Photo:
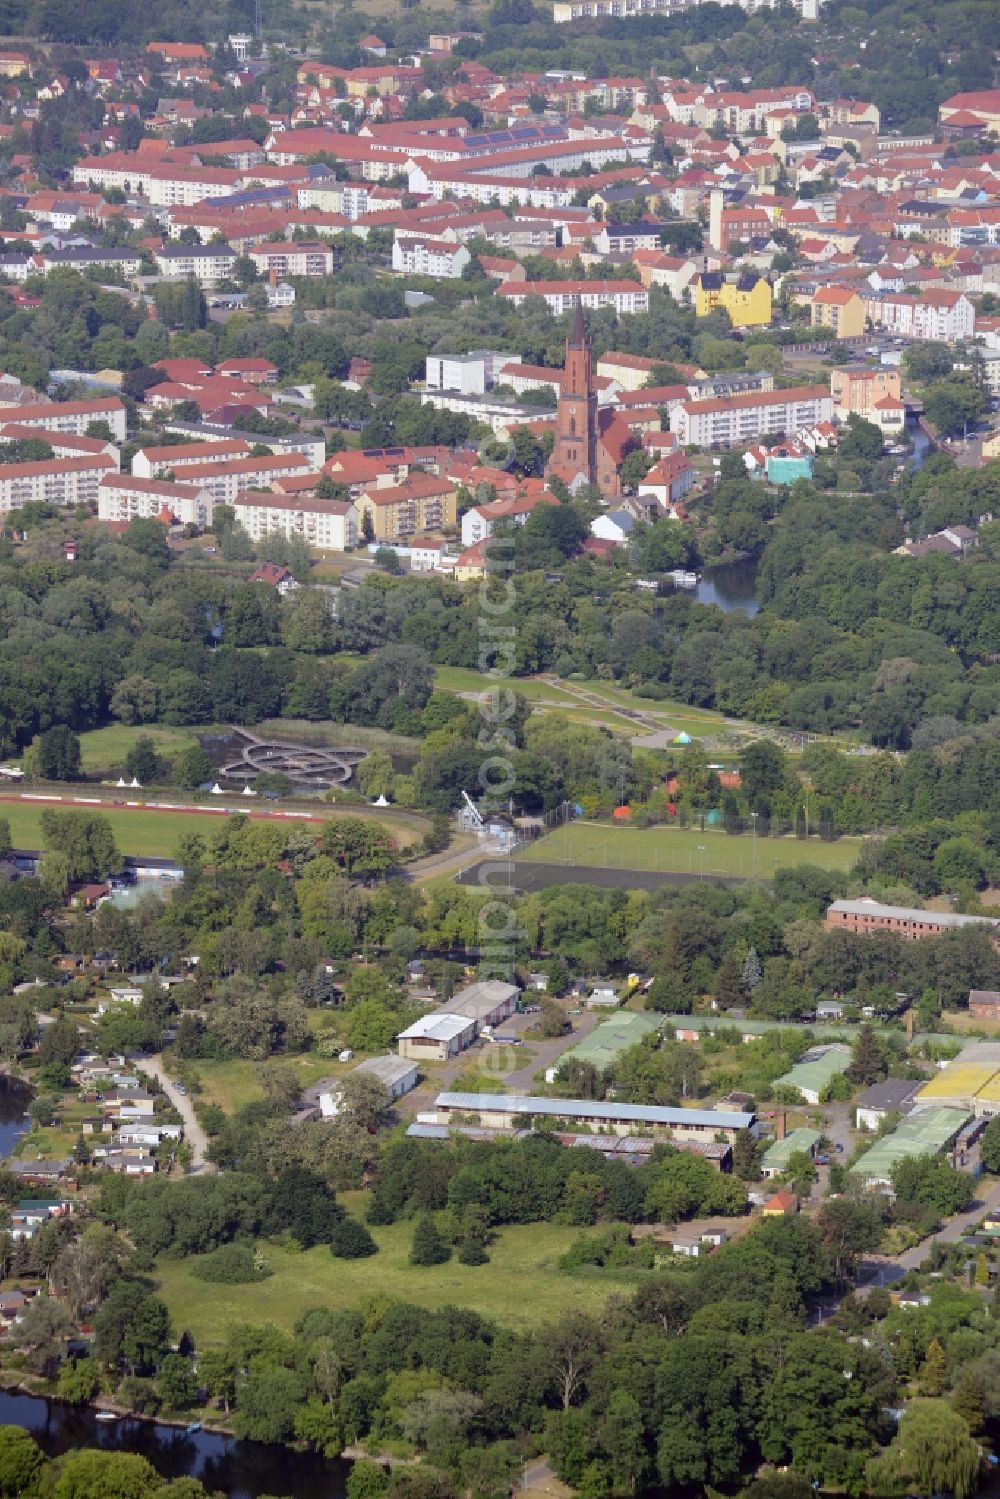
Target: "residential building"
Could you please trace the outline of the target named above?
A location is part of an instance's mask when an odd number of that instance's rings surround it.
[[[238,257],[230,245],[209,243],[196,245],[168,245],[155,252],[154,258],[161,275],[168,279],[186,279],[193,276],[202,287],[215,285],[219,281],[231,277]]]
[[[221,438],[185,444],[154,446],[139,449],[132,458],[132,474],[141,478],[162,477],[169,473],[177,473],[193,465],[218,460],[232,460],[249,456],[250,448],[244,439]]]
[[[964,292],[931,287],[917,294],[893,293],[865,295],[866,314],[874,326],[905,338],[952,343],[973,338],[976,312],[973,303]]]
[[[405,275],[421,275],[437,279],[452,279],[460,277],[471,260],[471,254],[465,246],[446,239],[407,237],[396,236],[393,244],[391,264],[393,271]]]
[[[648,472],[637,488],[637,494],[640,499],[648,496],[656,500],[666,512],[673,511],[694,486],[695,470],[686,453],[678,451],[666,455]]]
[[[358,545],[359,533],[358,513],[353,503],[305,496],[288,496],[251,490],[241,492],[232,501],[238,520],[253,541],[275,534],[302,538],[312,549],[343,552],[352,550]]]
[[[849,415],[855,414],[873,422],[877,420],[876,409],[879,402],[886,398],[901,405],[901,378],[899,370],[890,368],[862,369],[843,368],[831,371],[831,393],[834,417],[844,423]]]
[[[184,468],[184,483],[206,488],[216,503],[233,504],[240,495],[251,489],[266,490],[277,479],[314,473],[309,460],[301,453],[293,452],[284,454],[192,463]]]
[[[319,277],[332,274],[335,266],[334,252],[329,245],[317,242],[310,243],[281,241],[262,243],[248,250],[247,254],[261,274],[268,275],[303,277]]]
[[[762,436],[788,434],[832,419],[832,402],[829,390],[824,386],[803,386],[783,390],[750,392],[729,398],[680,402],[671,412],[670,428],[681,444],[708,448],[744,445]]]
[[[361,494],[356,502],[362,528],[366,516],[370,518],[371,534],[375,540],[391,540],[425,532],[433,533],[457,524],[457,485],[451,480],[424,475],[416,475],[400,484],[368,489]]]
[[[167,524],[174,522],[206,529],[211,527],[214,504],[213,497],[207,489],[197,486],[150,479],[134,475],[114,473],[103,475],[97,490],[97,511],[99,520],[115,522],[129,522],[137,518],[161,518]]]
[[[731,279],[722,273],[705,271],[695,278],[692,284],[696,317],[704,317],[719,308],[727,312],[734,328],[770,325],[772,313],[772,288],[766,278],[753,271],[746,271]]]
[[[976,990],[970,990],[968,1007],[970,1016],[996,1021],[1000,1019],[1000,992],[996,991]]]
[[[649,311],[649,292],[639,283],[628,281],[537,281],[528,283],[512,283],[499,287],[494,295],[508,299],[519,308],[529,296],[541,296],[555,317],[578,306],[591,310],[610,305],[619,316]]]
[[[67,402],[44,402],[0,407],[0,425],[15,423],[23,427],[41,428],[58,433],[73,433],[81,436],[86,435],[86,428],[92,422],[106,422],[118,444],[126,440],[126,412],[122,401],[116,397]]]
[[[517,356],[486,350],[477,350],[464,355],[436,355],[426,357],[425,384],[429,389],[455,391],[465,395],[483,395],[494,384],[505,365],[516,362]]]
[[[856,338],[864,335],[866,318],[865,304],[860,295],[850,288],[841,286],[822,286],[813,294],[810,304],[811,326],[829,328],[837,339]]]
[[[496,522],[509,520],[514,526],[523,526],[539,504],[558,504],[556,497],[546,490],[530,494],[474,506],[464,512],[461,522],[461,540],[464,547],[470,548],[491,535]]]
[[[71,508],[96,503],[101,476],[117,469],[116,461],[105,455],[75,458],[64,458],[12,464],[0,464],[0,514],[6,514],[28,503],[42,503]]]

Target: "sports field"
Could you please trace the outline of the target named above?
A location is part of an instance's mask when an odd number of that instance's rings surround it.
[[[849,837],[826,843],[814,837],[807,840],[729,835],[722,831],[660,827],[645,829],[576,821],[517,851],[517,862],[671,873],[693,876],[771,877],[778,869],[806,863],[829,869],[849,870],[857,860],[862,840]]]
[[[111,826],[119,849],[123,854],[156,858],[173,858],[181,835],[194,833],[209,839],[222,820],[219,807],[206,804],[206,812],[107,806],[98,802],[75,806],[68,791],[63,800],[49,802],[21,801],[14,795],[0,798],[0,817],[8,822],[14,847],[24,849],[42,848],[41,817],[46,807],[59,811],[80,811],[104,816]],[[416,820],[411,824],[399,818],[377,816],[402,847],[410,844],[420,831]],[[302,820],[302,826],[320,831],[315,819],[326,820],[336,815],[332,810],[317,804],[310,821]],[[375,816],[368,807],[345,808],[344,815]],[[290,825],[298,819],[272,819],[279,825]],[[228,811],[244,812],[244,806],[229,806]],[[88,796],[88,788],[82,787],[78,795]]]
[[[303,1313],[315,1307],[347,1308],[376,1293],[435,1310],[447,1305],[469,1307],[508,1326],[527,1328],[571,1311],[599,1312],[611,1293],[628,1294],[637,1282],[633,1276],[608,1274],[572,1275],[559,1271],[557,1261],[581,1231],[573,1226],[542,1223],[501,1228],[489,1249],[490,1263],[480,1267],[464,1267],[454,1258],[444,1265],[416,1267],[408,1262],[414,1226],[412,1220],[371,1230],[381,1250],[376,1256],[354,1260],[335,1259],[325,1245],[297,1253],[265,1241],[260,1246],[273,1275],[251,1286],[203,1283],[190,1272],[195,1260],[160,1260],[153,1272],[176,1333],[190,1332],[199,1347],[223,1341],[228,1326],[251,1319],[256,1323],[271,1322],[288,1332]],[[341,1199],[355,1212],[351,1198],[364,1194],[347,1194]]]

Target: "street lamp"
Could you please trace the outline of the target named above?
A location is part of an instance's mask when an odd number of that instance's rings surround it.
[[[697,848],[702,857],[701,860],[701,879],[703,882],[705,875],[705,861],[706,845],[699,844]]]

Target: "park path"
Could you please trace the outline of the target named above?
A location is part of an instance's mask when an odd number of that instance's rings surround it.
[[[132,1060],[137,1070],[154,1080],[183,1119],[185,1137],[192,1149],[192,1175],[215,1170],[207,1160],[208,1138],[198,1121],[190,1098],[180,1093],[176,1085],[167,1073],[161,1054],[145,1057],[135,1056]]]

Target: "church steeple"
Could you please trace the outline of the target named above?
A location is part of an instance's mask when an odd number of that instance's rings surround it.
[[[597,467],[596,448],[598,425],[597,398],[593,375],[591,345],[585,329],[581,300],[577,298],[573,323],[566,342],[565,366],[557,413],[555,442],[550,466],[555,470],[575,476],[582,474],[588,483],[595,483]]]
[[[567,348],[584,349],[587,345],[587,337],[584,323],[582,307],[582,300],[578,297],[576,301],[573,326],[567,341]]]

